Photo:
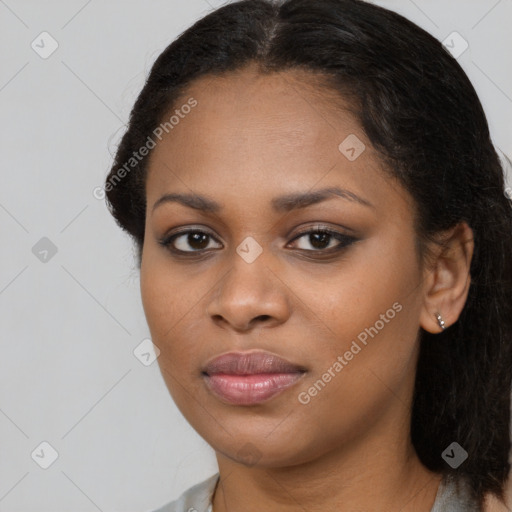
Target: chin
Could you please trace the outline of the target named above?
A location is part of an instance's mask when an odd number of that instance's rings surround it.
[[[222,439],[205,439],[218,455],[229,459],[246,467],[263,468],[275,468],[292,466],[304,463],[314,458],[319,453],[310,446],[301,446],[296,443],[290,444],[290,435],[284,434],[281,436],[276,436],[272,439],[264,434],[256,435],[251,435],[239,433],[235,436],[227,436]]]

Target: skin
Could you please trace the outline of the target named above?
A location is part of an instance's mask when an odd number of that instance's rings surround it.
[[[441,477],[422,466],[410,440],[409,426],[420,326],[433,333],[441,331],[434,313],[440,311],[448,327],[456,321],[464,305],[470,283],[469,268],[473,250],[471,229],[464,223],[445,233],[446,251],[435,246],[430,266],[422,266],[414,245],[413,200],[397,182],[389,178],[361,128],[339,98],[312,86],[312,77],[298,70],[263,76],[252,66],[220,77],[203,77],[190,85],[177,108],[193,96],[199,104],[157,144],[150,157],[146,187],[147,201],[146,229],[141,264],[141,290],[144,309],[153,340],[161,351],[158,361],[170,393],[186,419],[215,450],[221,478],[213,499],[214,512],[235,511],[431,511]],[[200,367],[222,352],[255,350],[266,350],[308,369],[304,377],[293,386],[265,403],[249,406],[227,405],[211,394],[204,383]],[[300,404],[298,394],[307,390],[350,348],[352,341],[397,302],[403,307],[308,404]],[[332,186],[346,189],[371,203],[371,207],[335,196],[307,207],[286,212],[274,212],[269,201],[278,196]],[[152,206],[167,193],[196,193],[217,201],[223,207],[217,214],[207,213],[171,201]],[[321,255],[340,243],[333,237],[320,247],[307,234],[298,239],[301,229],[313,230],[320,223],[358,240],[326,257]],[[183,227],[213,235],[202,244],[187,243],[187,235],[175,240],[175,247],[195,253],[179,258],[157,241]],[[349,134],[355,134],[367,148],[352,162],[337,148]],[[253,263],[247,263],[235,250],[248,235],[256,240],[263,251]]]

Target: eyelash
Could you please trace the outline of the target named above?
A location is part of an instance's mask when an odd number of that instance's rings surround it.
[[[325,234],[329,235],[340,242],[336,247],[327,249],[298,249],[310,253],[318,253],[321,255],[330,255],[341,251],[349,246],[359,239],[336,231],[326,226],[319,225],[300,232],[289,242],[293,242],[307,235],[316,234]],[[177,249],[172,246],[173,242],[178,238],[185,235],[194,234],[203,234],[213,239],[218,242],[212,234],[206,231],[198,229],[185,229],[167,236],[158,241],[159,244],[167,249],[172,253],[178,256],[193,257],[192,255],[204,255],[205,252],[211,252],[211,250],[205,249],[200,250],[184,251]],[[328,244],[332,241],[330,238]]]

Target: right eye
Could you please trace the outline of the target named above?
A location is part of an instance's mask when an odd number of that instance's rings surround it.
[[[208,249],[209,242],[216,239],[210,234],[204,231],[193,229],[188,229],[167,236],[163,239],[159,241],[160,245],[164,246],[172,252],[178,254],[197,253]],[[192,251],[187,249],[192,248]]]

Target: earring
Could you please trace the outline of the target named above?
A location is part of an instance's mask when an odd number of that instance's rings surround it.
[[[445,323],[440,314],[439,313],[435,313],[435,315],[437,319],[438,323],[440,327],[444,332],[445,329]]]

